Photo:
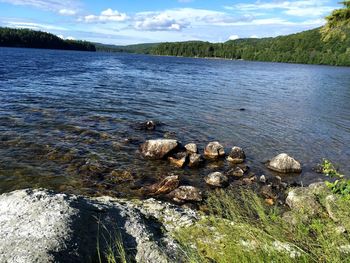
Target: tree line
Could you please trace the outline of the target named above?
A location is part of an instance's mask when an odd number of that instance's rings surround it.
[[[26,29],[0,28],[0,46],[7,47],[16,47],[31,48],[54,49],[69,50],[92,51],[96,51],[95,45],[91,43],[86,41],[66,40],[62,39],[54,34]]]

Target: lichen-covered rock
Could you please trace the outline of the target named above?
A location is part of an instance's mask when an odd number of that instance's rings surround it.
[[[189,158],[189,161],[188,166],[191,168],[193,168],[201,166],[203,164],[204,160],[201,155],[196,153],[192,153]]]
[[[227,158],[228,161],[232,163],[239,164],[239,163],[243,163],[246,158],[245,152],[244,152],[242,148],[236,146],[232,148],[230,153],[228,157]]]
[[[300,173],[302,170],[301,164],[293,158],[288,155],[284,153],[278,155],[266,163],[266,165],[269,169],[282,173]]]
[[[153,140],[149,140],[142,144],[140,148],[143,155],[144,156],[148,158],[155,159],[162,159],[172,151],[177,148],[179,144],[177,140],[169,139],[157,139]]]
[[[302,212],[309,215],[315,215],[321,211],[321,208],[319,203],[317,202],[316,197],[310,190],[308,187],[300,187],[290,190],[286,199],[286,204],[293,210]]]
[[[202,195],[201,191],[197,188],[192,186],[180,186],[180,187],[173,191],[174,198],[174,201],[178,202],[189,201],[198,201],[196,202],[202,201]]]
[[[220,172],[214,172],[212,173],[211,173],[204,178],[206,183],[212,186],[219,187],[223,187],[227,185],[228,184],[228,180],[227,176],[223,174]]]
[[[59,194],[45,190],[21,190],[0,195],[0,262],[12,263],[53,262],[88,262],[98,262],[96,245],[98,236],[100,240],[100,251],[104,252],[107,246],[105,237],[113,237],[115,231],[119,231],[125,246],[132,256],[132,262],[182,262],[181,253],[176,242],[171,238],[167,230],[191,224],[197,217],[195,212],[151,199],[143,201],[139,200],[133,201],[104,197],[93,199],[73,195]]]
[[[204,152],[204,156],[211,159],[215,159],[221,157],[222,157],[225,155],[225,151],[224,148],[219,142],[215,141],[216,142],[211,142],[205,147]]]
[[[196,144],[194,143],[191,143],[187,144],[184,146],[188,153],[194,153],[194,154],[198,153],[198,149]]]

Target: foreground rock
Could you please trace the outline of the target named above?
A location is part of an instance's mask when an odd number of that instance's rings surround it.
[[[227,185],[228,184],[228,180],[227,176],[223,174],[220,172],[215,172],[211,173],[205,177],[205,182],[210,185],[212,186],[219,187],[223,187]]]
[[[201,191],[197,188],[192,186],[181,186],[174,191],[173,190],[174,200],[174,201],[178,202],[191,201],[195,201],[197,202],[202,201],[202,195]]]
[[[232,148],[230,153],[228,157],[227,158],[228,161],[232,163],[237,164],[243,163],[246,158],[245,152],[244,152],[242,148],[236,146]]]
[[[132,201],[103,197],[95,199],[90,199],[72,195],[58,194],[45,190],[19,190],[0,196],[0,262],[14,263],[49,262],[98,262],[97,253],[97,237],[100,236],[100,252],[105,251],[106,245],[104,237],[113,237],[119,232],[128,251],[132,256],[131,261],[142,262],[181,262],[181,254],[176,243],[168,234],[170,230],[191,224],[196,220],[197,216],[195,212],[189,209],[185,209],[166,203],[162,203],[153,199]],[[98,227],[100,232],[98,236]]]
[[[187,160],[187,153],[183,152],[182,152],[175,154],[175,156],[171,157],[168,158],[168,159],[171,164],[180,168],[184,167]]]
[[[190,155],[189,160],[188,166],[191,168],[195,168],[201,166],[204,162],[204,160],[200,154],[198,154],[194,153]]]
[[[216,159],[225,156],[225,152],[224,148],[219,142],[215,141],[216,142],[211,142],[205,147],[204,152],[204,156],[211,159]]]
[[[302,171],[301,164],[293,158],[284,153],[278,155],[268,162],[267,162],[266,166],[270,169],[278,172],[285,173],[299,173]]]
[[[163,195],[169,193],[174,190],[179,186],[179,177],[176,175],[173,175],[165,177],[161,182],[144,188],[144,193],[151,195]]]
[[[194,154],[198,153],[198,149],[196,144],[194,143],[191,143],[187,144],[184,146],[188,153],[192,153]]]
[[[163,158],[171,152],[178,147],[179,144],[177,140],[169,139],[157,139],[155,140],[149,140],[142,144],[140,148],[141,148],[141,152],[145,157],[153,159],[161,159]]]

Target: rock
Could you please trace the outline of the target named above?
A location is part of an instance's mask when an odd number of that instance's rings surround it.
[[[270,198],[266,198],[265,201],[265,203],[271,206],[274,205],[274,199]]]
[[[234,168],[230,170],[226,173],[228,176],[237,177],[242,177],[244,174],[243,168],[242,170],[240,167],[235,167],[237,168]]]
[[[239,164],[239,163],[243,163],[246,157],[244,152],[242,148],[236,146],[232,148],[230,153],[228,157],[227,158],[228,161],[232,163]]]
[[[9,193],[0,196],[0,262],[14,263],[55,262],[61,263],[69,262],[99,262],[96,249],[97,243],[96,239],[99,237],[102,262],[107,262],[104,256],[110,237],[114,237],[116,229],[120,233],[126,250],[130,257],[130,262],[183,262],[182,254],[177,243],[170,235],[168,231],[190,225],[198,219],[196,212],[176,206],[151,199],[145,200],[130,201],[108,197],[92,198],[63,194],[58,194],[45,190],[20,190]]]
[[[339,208],[337,202],[338,202],[338,198],[336,195],[332,194],[327,196],[326,195],[325,202],[325,208],[330,218],[335,222],[339,222],[340,220],[339,216],[338,218]]]
[[[201,191],[197,188],[192,186],[181,186],[174,191],[173,190],[174,197],[174,201],[180,202],[185,201],[202,201],[202,195]]]
[[[184,167],[185,164],[187,159],[187,153],[178,153],[173,157],[168,157],[168,159],[171,164],[180,168]]]
[[[152,131],[156,129],[157,123],[155,121],[151,120],[148,121],[139,123],[138,122],[135,126],[134,125],[135,129],[140,130],[145,130],[145,131],[147,130]]]
[[[216,142],[211,142],[205,147],[204,152],[204,156],[211,159],[216,159],[225,155],[225,151],[224,148],[219,142],[215,141]]]
[[[213,186],[219,187],[223,187],[227,185],[228,184],[228,180],[227,176],[223,174],[220,172],[215,172],[211,173],[205,177],[205,182],[210,185]]]
[[[284,153],[278,155],[268,162],[267,162],[266,166],[270,169],[278,172],[285,173],[300,173],[302,170],[300,163],[293,158]]]
[[[142,144],[140,148],[141,148],[141,153],[146,157],[153,159],[161,159],[177,148],[179,144],[177,140],[167,139],[157,139],[155,140],[149,140]]]
[[[191,143],[187,144],[184,146],[188,153],[194,153],[194,154],[198,153],[198,149],[196,144],[194,143]]]
[[[152,194],[155,195],[160,195],[169,193],[176,189],[179,185],[179,177],[176,175],[172,175],[174,176],[168,176],[164,178],[161,182],[150,187],[153,191]]]
[[[320,205],[317,201],[315,195],[311,192],[309,188],[305,187],[298,187],[300,188],[295,188],[290,191],[286,199],[286,204],[293,210],[305,213],[312,216],[317,214],[321,209]]]
[[[189,158],[189,161],[188,166],[191,168],[193,168],[201,166],[203,164],[204,160],[201,155],[196,153],[192,153]]]
[[[277,198],[277,194],[275,194],[273,190],[271,185],[265,185],[261,187],[260,191],[263,196],[267,199],[271,199],[276,200]]]
[[[266,175],[261,175],[259,178],[259,180],[260,182],[265,184],[267,181],[266,177],[264,176]]]

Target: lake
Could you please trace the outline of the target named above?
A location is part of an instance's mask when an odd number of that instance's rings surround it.
[[[138,152],[139,146],[145,139],[166,137],[176,138],[184,144],[190,142],[197,143],[202,152],[208,141],[219,140],[228,150],[235,145],[243,147],[247,156],[247,162],[252,172],[269,176],[277,175],[265,169],[263,162],[281,152],[287,152],[303,164],[302,175],[288,175],[282,179],[305,184],[323,179],[313,169],[324,157],[339,165],[341,172],[350,174],[350,68],[307,65],[149,56],[117,53],[115,54],[26,49],[0,48],[0,193],[26,187],[44,187],[60,191],[95,195],[108,194],[119,196],[140,196],[140,187],[153,183],[170,173],[179,174],[182,184],[189,184],[205,188],[203,177],[210,171],[227,169],[227,164],[223,162],[209,164],[204,168],[191,170],[172,167],[165,161],[145,161]],[[155,131],[141,130],[139,124],[152,119],[159,123]]]

